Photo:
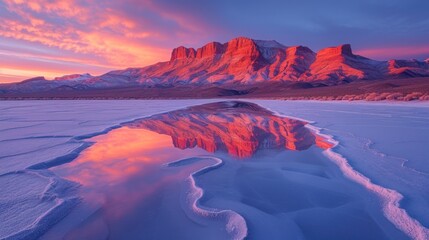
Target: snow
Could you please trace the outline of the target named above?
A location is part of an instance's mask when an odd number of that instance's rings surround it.
[[[36,238],[63,217],[78,203],[78,197],[68,197],[68,192],[72,189],[76,187],[76,184],[42,173],[27,171],[20,171],[0,176],[0,181],[2,192],[0,199],[0,219],[2,223],[0,235],[1,238],[12,239]]]
[[[83,73],[85,74],[78,74],[66,75],[59,77],[57,77],[53,80],[60,81],[67,81],[72,83],[74,82],[78,82],[92,78],[93,76],[88,73]]]
[[[42,176],[50,173],[45,170],[36,170],[46,165],[52,166],[70,161],[77,156],[75,150],[86,144],[81,139],[100,134],[123,122],[142,116],[175,109],[181,106],[179,101],[176,105],[168,101],[158,101],[153,104],[143,104],[139,101],[2,101],[0,106],[0,186],[2,193],[0,200],[0,221],[3,225],[0,229],[0,240],[8,236],[12,239],[20,239],[25,237],[34,238],[46,232],[47,228],[61,219],[77,201],[71,196],[54,195],[50,198],[44,198],[44,189],[52,185],[52,182],[64,182],[57,178]],[[53,187],[52,191],[65,192],[60,188]],[[46,221],[50,222],[42,226],[38,223]]]
[[[429,189],[425,183],[429,181],[428,169],[425,163],[429,156],[429,151],[427,150],[429,129],[429,115],[427,103],[415,104],[382,103],[376,104],[362,103],[340,103],[300,102],[292,107],[296,110],[288,109],[288,114],[308,119],[317,119],[317,126],[321,126],[324,132],[336,137],[333,137],[339,142],[338,146],[325,152],[329,157],[337,163],[346,175],[369,190],[377,193],[384,202],[382,204],[384,215],[400,229],[413,239],[427,239],[429,232],[429,217],[426,213],[429,206],[428,202],[423,199],[428,199]],[[313,116],[317,106],[325,105],[318,112],[317,117]],[[295,109],[295,106],[308,107],[307,112],[303,113],[303,109]],[[263,105],[269,105],[273,102],[264,102]],[[272,109],[278,109],[275,103]]]
[[[209,158],[173,164],[167,169],[187,169],[181,176],[184,185],[174,185],[168,202],[174,203],[174,196],[194,189],[193,195],[184,195],[189,204],[181,207],[189,217],[198,222],[210,211],[216,214],[225,214],[232,220],[216,222],[231,226],[229,237],[239,239],[248,234],[256,239],[267,238],[274,239],[287,237],[304,238],[330,237],[329,228],[335,225],[339,236],[347,236],[347,232],[356,231],[363,237],[375,236],[379,238],[412,239],[427,239],[429,232],[429,202],[429,169],[427,163],[429,156],[429,104],[403,103],[328,102],[257,100],[249,100],[280,114],[310,121],[311,129],[332,138],[337,145],[333,148],[324,151],[314,149],[308,152],[287,152],[281,157],[294,160],[284,162],[274,158],[260,156],[267,161],[253,162],[227,161],[219,168],[220,160]],[[85,211],[85,198],[80,195],[77,184],[59,177],[46,167],[63,166],[77,157],[80,152],[93,144],[91,137],[105,134],[123,123],[145,116],[218,100],[126,100],[118,101],[0,101],[0,187],[2,191],[0,198],[0,239],[36,238],[43,235],[45,239],[54,239],[58,232],[67,228],[66,220]],[[94,221],[104,232],[108,231],[104,222]],[[278,195],[281,188],[291,192],[286,196]],[[313,159],[306,164],[296,159]],[[374,222],[361,222],[368,217]],[[282,208],[290,209],[285,214]],[[199,211],[203,215],[192,215]],[[318,227],[310,225],[316,221]],[[332,219],[326,221],[316,219]]]
[[[231,210],[220,210],[207,208],[200,205],[199,202],[202,198],[204,194],[204,190],[196,185],[196,177],[206,173],[223,165],[222,159],[212,157],[208,158],[203,157],[198,159],[184,159],[177,161],[172,162],[167,165],[170,166],[182,166],[182,164],[186,164],[190,160],[192,162],[196,160],[202,160],[206,159],[214,161],[214,163],[195,172],[189,175],[189,176],[186,180],[187,189],[189,189],[188,193],[182,201],[184,205],[186,205],[184,209],[192,210],[187,215],[189,216],[207,218],[221,219],[221,222],[223,219],[227,220],[225,224],[229,239],[244,239],[247,235],[247,228],[245,219],[237,213]]]
[[[281,44],[274,40],[254,40],[254,41],[259,47],[264,48],[278,48],[282,49],[286,48],[285,46]]]

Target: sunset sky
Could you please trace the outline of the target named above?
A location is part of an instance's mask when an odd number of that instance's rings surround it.
[[[96,75],[115,69],[144,66],[169,59],[171,49],[180,45],[191,47],[199,47],[210,41],[225,42],[237,36],[244,36],[256,39],[275,40],[288,46],[297,45],[307,46],[316,51],[322,48],[347,43],[351,43],[355,53],[381,60],[396,58],[406,59],[413,58],[422,60],[429,57],[429,0],[365,0],[355,1],[333,0],[291,0],[287,1],[275,0],[254,1],[244,0],[218,0],[214,1],[180,0],[108,0],[104,1],[62,0],[0,0],[0,82],[11,82],[37,76],[44,76],[48,78],[74,73],[89,73]]]

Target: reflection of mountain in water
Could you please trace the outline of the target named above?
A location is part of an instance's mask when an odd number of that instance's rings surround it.
[[[255,104],[251,103],[235,101],[212,103],[191,107],[184,109],[156,115],[127,124],[131,128],[144,128],[161,134],[165,134],[171,136],[174,146],[181,149],[190,148],[197,146],[209,152],[213,152],[223,150],[236,157],[250,157],[257,151],[261,149],[277,149],[304,150],[310,147],[314,144],[322,148],[327,148],[331,146],[326,140],[316,135],[305,126],[307,122],[275,115],[274,113]]]

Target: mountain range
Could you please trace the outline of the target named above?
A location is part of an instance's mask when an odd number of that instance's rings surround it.
[[[53,80],[47,80],[43,77],[37,77],[17,83],[0,84],[0,94],[16,93],[82,91],[93,89],[109,89],[129,87],[154,88],[163,88],[197,86],[203,87],[214,86],[225,88],[241,88],[260,84],[283,83],[292,83],[309,84],[313,87],[320,83],[324,86],[337,85],[359,80],[373,80],[424,77],[429,76],[429,59],[424,61],[410,60],[400,60],[378,61],[354,54],[349,44],[325,48],[316,53],[306,46],[285,46],[275,41],[254,40],[246,37],[238,37],[225,43],[211,42],[198,49],[188,48],[181,46],[173,49],[169,61],[161,62],[141,68],[131,68],[113,71],[99,76],[92,76],[88,74],[75,74],[58,77]]]

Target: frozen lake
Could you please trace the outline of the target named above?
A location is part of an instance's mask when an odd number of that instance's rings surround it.
[[[54,239],[81,239],[85,237],[93,239],[139,239],[144,238],[175,239],[240,239],[246,236],[252,239],[427,239],[429,231],[429,104],[366,103],[254,100],[243,102],[219,100],[150,100],[86,101],[0,101],[0,185],[2,192],[0,199],[0,238],[13,239],[31,238]]]

